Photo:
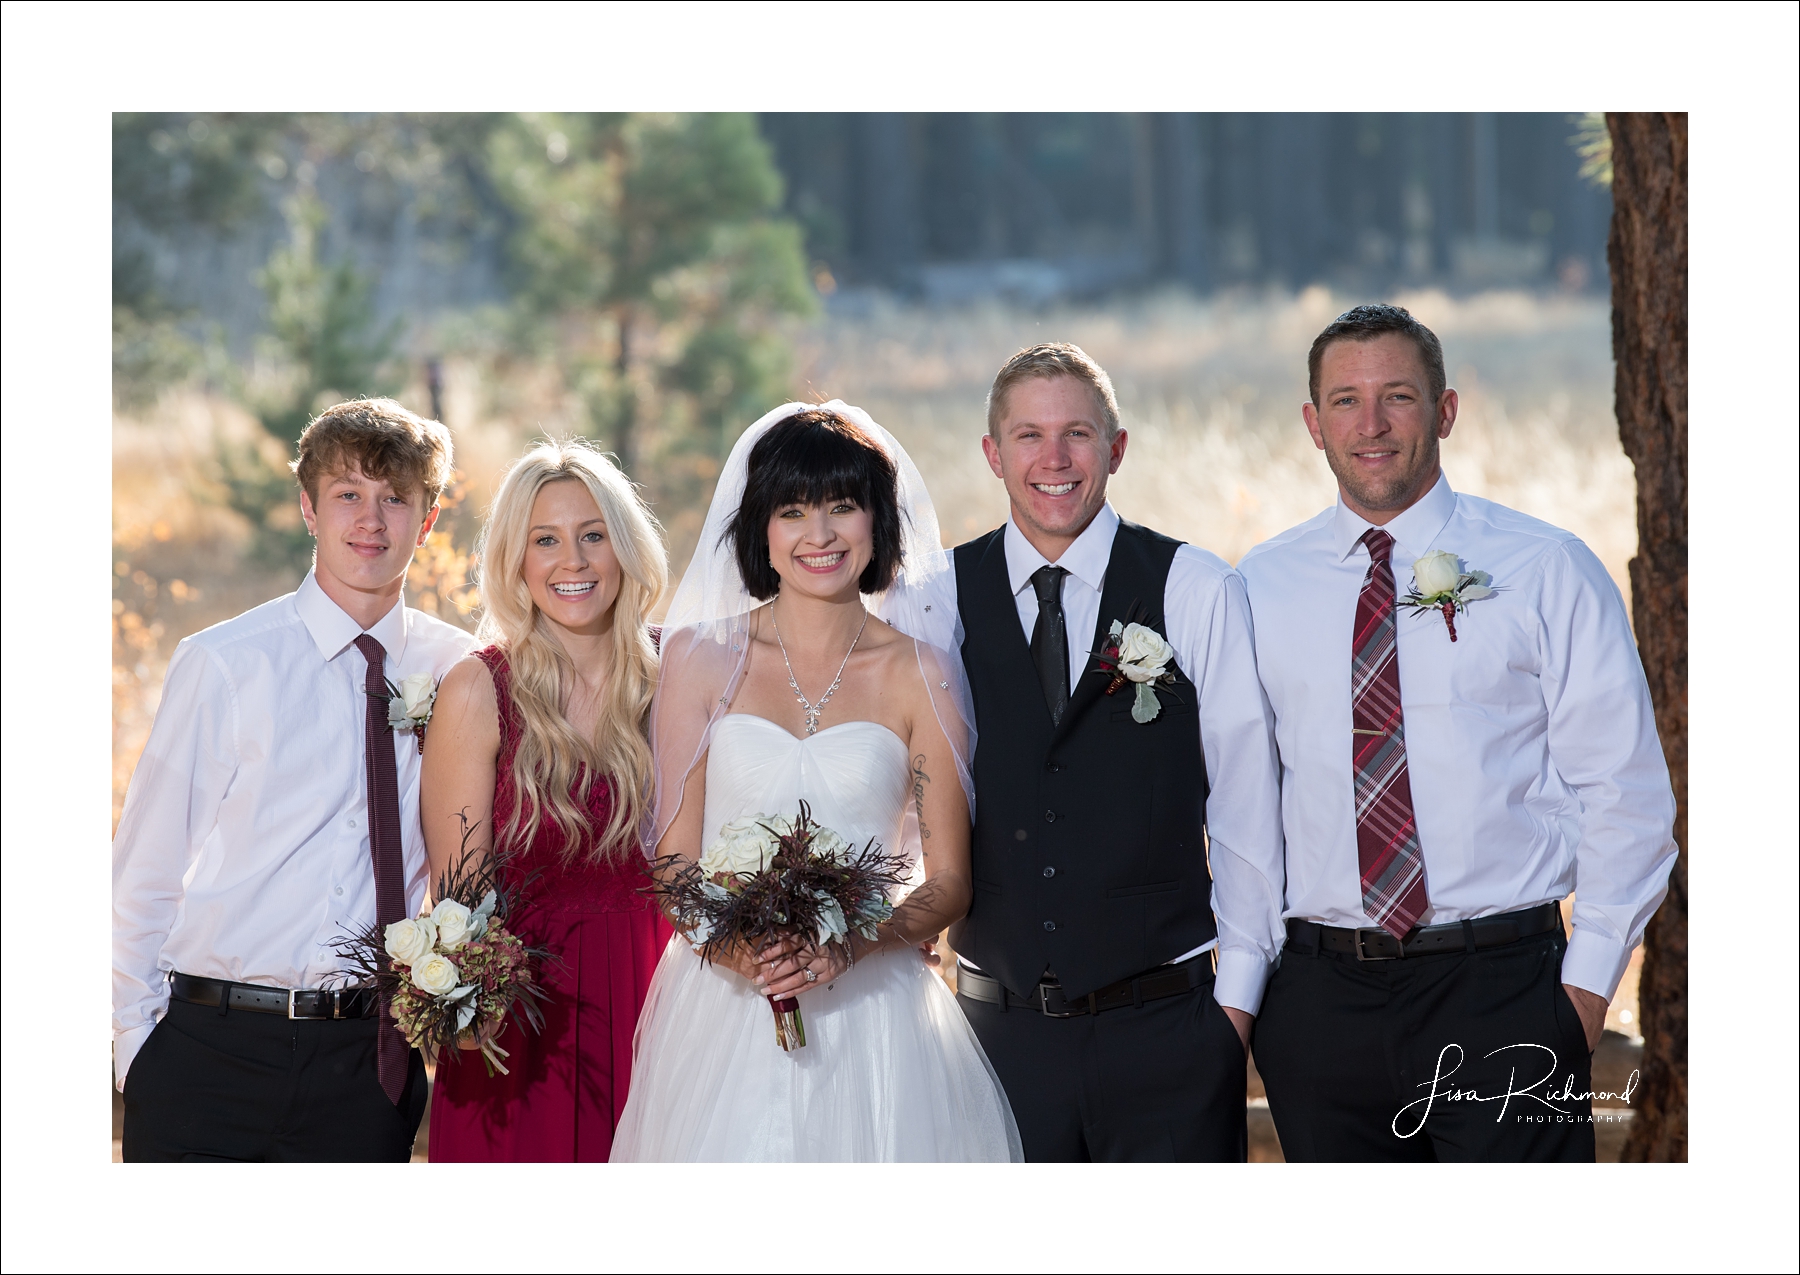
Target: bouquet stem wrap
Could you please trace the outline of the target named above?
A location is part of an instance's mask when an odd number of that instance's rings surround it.
[[[781,998],[771,998],[770,1002],[775,1018],[777,1041],[784,1051],[791,1052],[805,1046],[806,1042],[804,1025],[798,999],[793,997]]]

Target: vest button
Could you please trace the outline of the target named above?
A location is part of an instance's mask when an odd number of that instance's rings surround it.
[[[1042,873],[1043,877],[1047,879],[1055,876],[1057,870],[1052,866],[1045,866]]]
[[[1057,816],[1053,810],[1046,810],[1044,818],[1046,822],[1054,822]]]
[[[1051,773],[1059,773],[1063,768],[1059,763],[1046,763],[1046,770]]]
[[[1051,932],[1055,931],[1056,927],[1055,923],[1052,921],[1045,921],[1043,924],[1044,928],[1047,932]]]

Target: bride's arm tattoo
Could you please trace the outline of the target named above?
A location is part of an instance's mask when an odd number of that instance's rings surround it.
[[[913,760],[913,791],[921,839],[926,841],[932,836],[925,821],[925,785],[931,781],[924,768],[925,754],[920,752]]]

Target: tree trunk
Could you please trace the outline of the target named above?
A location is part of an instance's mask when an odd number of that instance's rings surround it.
[[[1639,551],[1630,564],[1634,626],[1676,799],[1675,839],[1680,851],[1670,879],[1668,896],[1648,926],[1639,989],[1644,1049],[1637,1112],[1622,1158],[1628,1161],[1685,1161],[1687,1157],[1687,119],[1686,113],[1609,113],[1606,117],[1613,145],[1613,214],[1609,236],[1616,411],[1623,448],[1636,466]]]
[[[631,344],[633,312],[629,305],[621,305],[616,308],[618,341],[616,367],[617,414],[614,442],[614,450],[620,468],[629,476],[634,475],[637,462],[636,436],[637,414],[636,387],[632,379]]]

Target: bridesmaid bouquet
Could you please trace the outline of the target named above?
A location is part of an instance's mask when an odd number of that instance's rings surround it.
[[[459,1041],[475,1044],[489,1075],[506,1073],[507,1051],[496,1043],[507,1014],[517,1011],[534,1031],[543,1029],[541,1002],[549,999],[536,977],[543,961],[554,957],[548,949],[528,947],[503,924],[517,910],[529,880],[511,885],[500,878],[501,857],[491,853],[473,867],[465,849],[474,826],[464,825],[462,857],[437,883],[435,907],[421,916],[356,931],[338,949],[361,984],[374,986],[390,1006],[396,1028],[431,1060],[460,1057]]]
[[[905,861],[886,854],[873,838],[858,851],[836,832],[815,822],[804,800],[795,816],[754,815],[730,821],[695,863],[670,855],[657,862],[660,880],[654,888],[703,960],[712,961],[723,949],[739,944],[752,947],[773,936],[796,935],[822,944],[846,940],[852,932],[874,940],[877,926],[893,914],[887,895],[907,879]],[[805,1046],[805,1033],[797,997],[771,999],[778,1045],[788,1052]]]

